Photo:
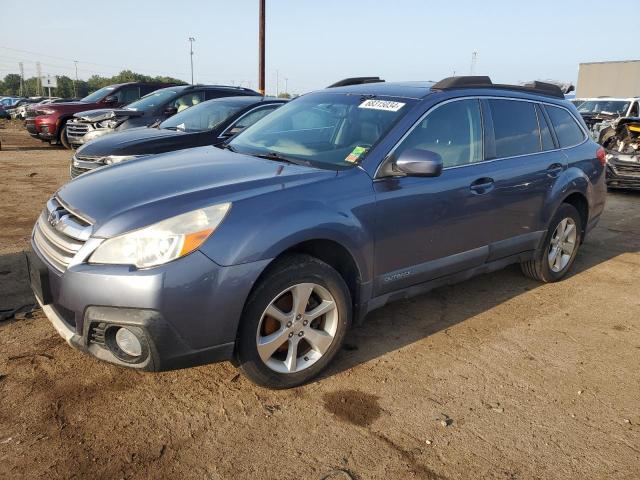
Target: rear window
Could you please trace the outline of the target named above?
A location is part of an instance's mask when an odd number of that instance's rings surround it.
[[[501,158],[535,153],[541,151],[537,118],[534,103],[528,102],[508,100],[489,100],[495,136],[496,157]]]
[[[561,148],[565,148],[574,146],[582,142],[585,137],[583,132],[573,116],[566,110],[562,108],[547,105],[546,108],[556,133]]]

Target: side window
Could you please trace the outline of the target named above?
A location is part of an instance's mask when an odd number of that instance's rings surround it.
[[[488,101],[491,112],[495,136],[496,158],[502,158],[541,152],[540,137],[534,103],[521,101],[499,99]]]
[[[546,108],[557,136],[561,148],[565,148],[577,145],[585,139],[585,135],[573,116],[566,110],[562,108],[547,105]]]
[[[393,155],[397,158],[404,151],[410,149],[419,149],[432,151],[437,153],[442,157],[444,168],[470,164],[483,160],[482,147],[482,127],[479,101],[474,99],[449,102],[432,111],[419,123],[415,127],[396,149]]]
[[[248,127],[252,125],[273,111],[281,105],[272,105],[267,107],[266,107],[255,110],[242,117],[235,123],[233,127],[237,129],[243,129]]]
[[[539,104],[536,104],[536,112],[540,129],[542,148],[545,151],[556,149],[553,139],[549,126],[545,117]]]
[[[636,101],[637,102],[633,102],[629,115],[631,117],[638,117],[640,114],[638,102]]]
[[[177,110],[178,113],[190,107],[198,104],[204,101],[204,92],[193,92],[182,96],[175,100],[172,104]]]
[[[116,94],[119,103],[125,104],[125,105],[137,100],[140,98],[140,90],[138,86],[127,86],[129,87],[124,87],[117,92]]]

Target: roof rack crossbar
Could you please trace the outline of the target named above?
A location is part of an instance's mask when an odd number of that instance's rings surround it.
[[[544,82],[536,81],[521,85],[494,84],[488,76],[462,76],[458,77],[449,77],[442,80],[433,85],[431,89],[440,90],[445,90],[465,88],[497,88],[507,90],[521,91],[530,93],[555,97],[564,99],[564,94],[561,88],[554,84]]]

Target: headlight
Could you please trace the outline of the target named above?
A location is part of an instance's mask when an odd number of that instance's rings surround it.
[[[145,156],[147,155],[124,155],[120,156],[116,155],[110,155],[105,157],[104,158],[104,162],[106,165],[110,165],[119,163],[125,161],[137,159]]]
[[[98,264],[123,264],[134,265],[139,268],[145,268],[160,265],[182,257],[196,250],[211,235],[224,219],[232,203],[224,203],[193,211],[170,218],[149,226],[109,239],[102,243],[90,257],[89,263]]]
[[[101,128],[108,128],[112,129],[116,127],[119,123],[115,120],[111,119],[107,120],[106,120],[99,122],[98,122],[97,126]]]

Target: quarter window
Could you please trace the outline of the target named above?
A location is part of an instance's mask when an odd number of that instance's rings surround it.
[[[492,116],[495,138],[496,157],[501,158],[541,152],[540,137],[534,103],[521,101],[492,99],[488,101]]]
[[[470,99],[450,102],[434,110],[425,117],[396,148],[394,155],[397,159],[403,151],[410,149],[419,149],[437,152],[442,158],[444,168],[453,167],[478,162],[483,159],[482,150],[482,127],[479,101]]]
[[[124,87],[117,92],[116,95],[118,99],[118,103],[125,104],[125,105],[134,102],[140,98],[140,92],[138,86],[131,86],[127,87]]]
[[[536,104],[536,112],[538,117],[538,121],[540,128],[542,147],[543,150],[546,151],[555,149],[555,146],[550,129],[546,119],[539,104]]]
[[[547,105],[546,108],[557,136],[561,148],[565,148],[577,145],[584,140],[584,133],[577,123],[574,117],[566,110],[562,108]]]

